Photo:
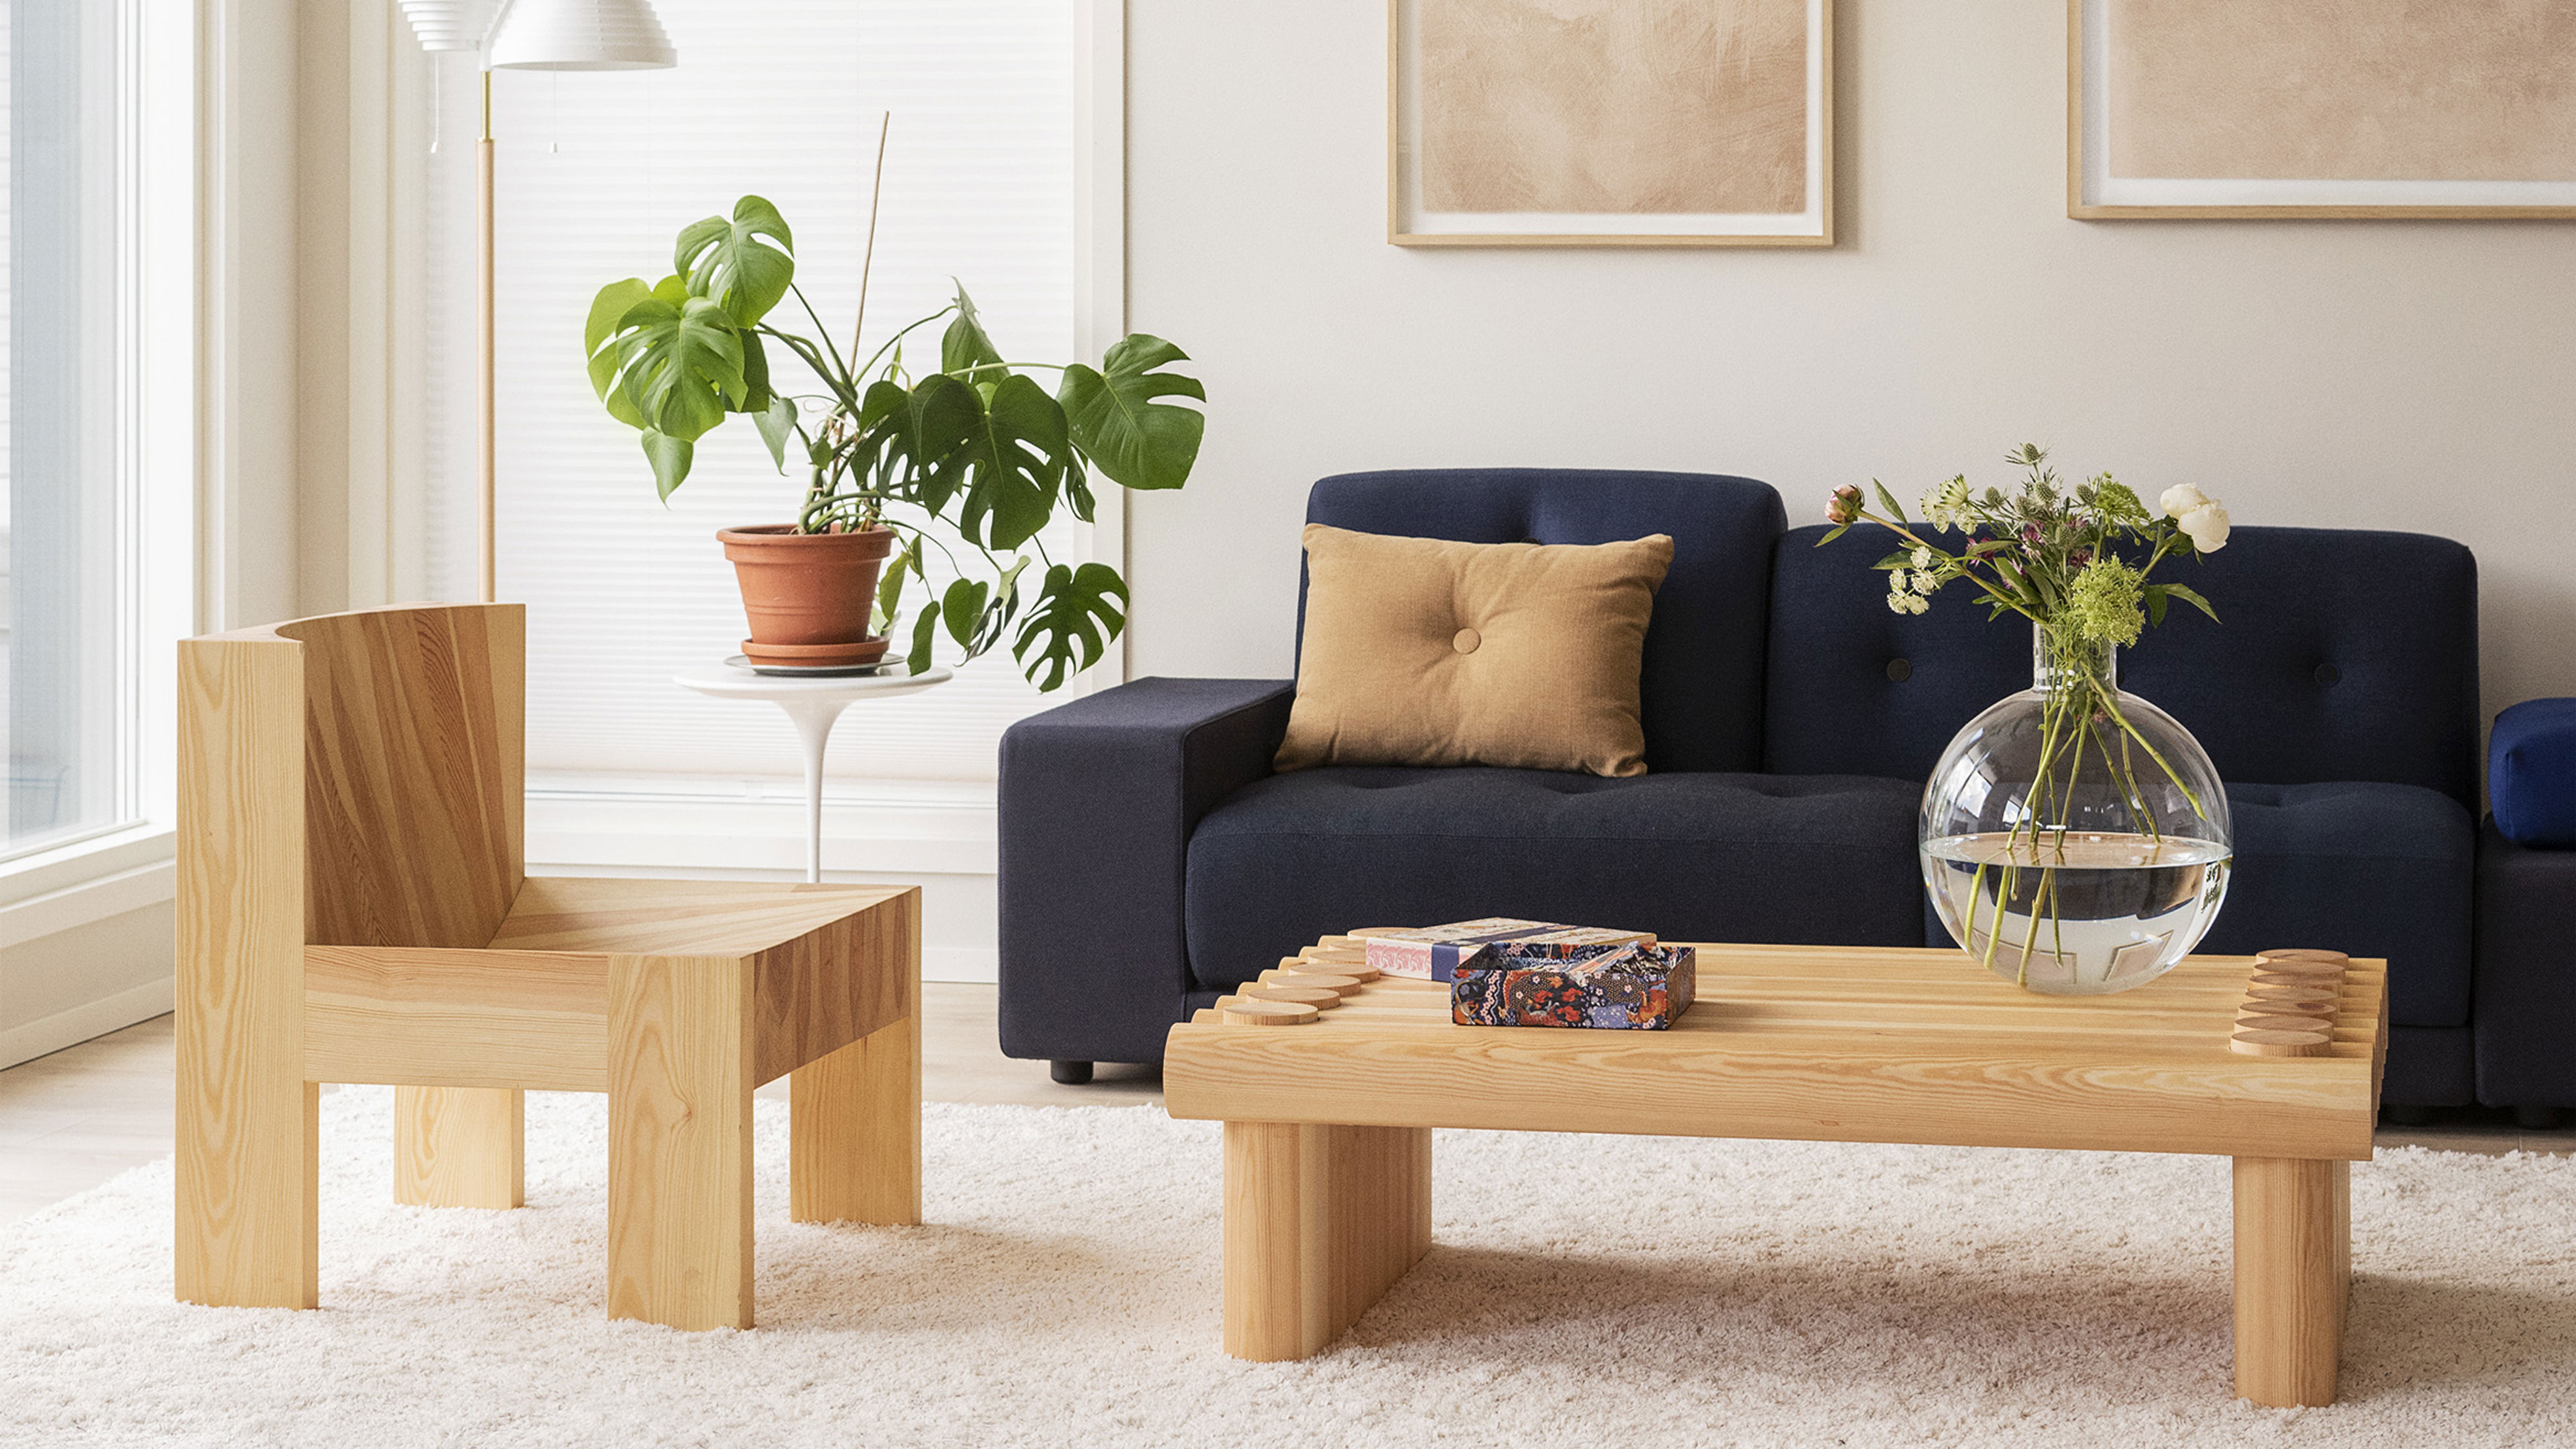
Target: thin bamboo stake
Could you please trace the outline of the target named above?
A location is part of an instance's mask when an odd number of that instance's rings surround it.
[[[853,343],[850,355],[854,362],[864,356],[861,340],[877,224],[882,185],[882,172],[890,129],[891,114],[889,110],[883,113],[879,144],[872,183],[870,217],[863,261],[861,285],[853,331]],[[861,379],[853,378],[852,383],[858,383]]]

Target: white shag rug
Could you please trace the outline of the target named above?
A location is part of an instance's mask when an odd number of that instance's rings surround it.
[[[2357,1286],[2338,1406],[2262,1411],[2230,1397],[2228,1169],[2223,1159],[1450,1132],[1437,1145],[1436,1247],[1332,1350],[1302,1364],[1238,1364],[1219,1350],[1220,1135],[1157,1110],[930,1106],[925,1227],[802,1226],[785,1220],[785,1106],[758,1103],[758,1329],[693,1335],[603,1318],[604,1099],[531,1094],[526,1211],[422,1210],[390,1204],[390,1091],[355,1087],[324,1098],[321,1311],[204,1309],[170,1300],[170,1164],[147,1166],[0,1233],[0,1443],[15,1445],[611,1446],[1040,1445],[2402,1445],[2409,1449],[2576,1442],[2576,1160],[2391,1151],[2354,1173]]]

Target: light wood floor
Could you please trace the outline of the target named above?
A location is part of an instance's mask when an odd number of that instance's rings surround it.
[[[171,1020],[165,1016],[0,1072],[0,1222],[12,1221],[172,1151],[173,1051]],[[1149,1068],[1102,1066],[1093,1085],[1073,1089],[1051,1083],[1044,1063],[1007,1059],[998,1051],[994,986],[928,982],[925,986],[924,1092],[933,1101],[1043,1105],[1128,1105],[1161,1101],[1159,1073]],[[2436,1126],[2381,1129],[2380,1146],[2418,1145],[2490,1155],[2513,1151],[2576,1152],[2576,1129],[2530,1134],[2465,1111]],[[783,1080],[762,1089],[762,1095],[785,1097]]]

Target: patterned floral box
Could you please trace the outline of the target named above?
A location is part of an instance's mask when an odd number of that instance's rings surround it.
[[[1592,947],[1568,960],[1560,948],[1513,943],[1487,946],[1457,968],[1452,985],[1453,1023],[1471,1025],[1663,1030],[1689,1008],[1695,996],[1695,952],[1690,946],[1620,945]]]

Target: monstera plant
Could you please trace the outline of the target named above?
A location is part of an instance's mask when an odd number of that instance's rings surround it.
[[[858,363],[857,322],[846,358],[796,283],[792,232],[770,201],[745,195],[728,216],[708,217],[679,232],[671,275],[654,285],[632,277],[599,290],[584,336],[591,382],[611,417],[635,429],[663,499],[688,479],[698,440],[736,414],[749,416],[783,472],[792,454],[807,471],[795,522],[721,530],[753,630],[744,650],[755,664],[835,667],[872,662],[885,654],[911,579],[920,592],[909,627],[909,668],[929,668],[942,631],[967,660],[1006,639],[1026,675],[1050,691],[1096,661],[1123,628],[1127,585],[1110,565],[1054,559],[1039,536],[1064,508],[1085,522],[1094,517],[1094,477],[1131,489],[1178,489],[1188,478],[1202,439],[1203,413],[1164,399],[1205,399],[1200,382],[1168,369],[1187,355],[1160,337],[1128,335],[1095,365],[1012,362],[1002,357],[962,285],[950,305],[899,330]],[[944,319],[936,371],[907,371],[904,339]],[[796,391],[772,367],[783,350],[821,389]],[[789,298],[813,328],[809,336],[778,324]],[[1051,391],[1033,373],[1057,375]]]

